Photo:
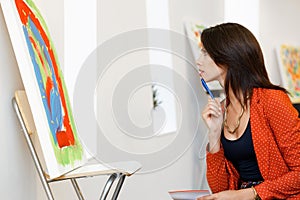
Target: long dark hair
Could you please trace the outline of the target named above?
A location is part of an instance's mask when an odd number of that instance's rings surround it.
[[[253,88],[265,88],[281,90],[285,92],[287,91],[283,88],[272,84],[269,79],[266,69],[262,52],[260,46],[255,37],[248,29],[241,25],[236,23],[224,23],[205,29],[201,35],[201,39],[203,46],[209,55],[218,66],[226,70],[227,74],[225,80],[224,87],[227,98],[229,98],[229,86],[231,87],[234,94],[242,105],[246,105],[247,97],[252,97]],[[242,91],[244,102],[242,102],[241,93]],[[229,103],[230,99],[228,99]]]

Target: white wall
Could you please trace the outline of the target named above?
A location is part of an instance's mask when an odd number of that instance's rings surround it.
[[[36,187],[35,188],[34,166],[32,162],[25,142],[22,135],[21,129],[13,109],[11,101],[14,94],[15,90],[22,89],[23,87],[12,47],[6,26],[2,10],[0,10],[0,85],[0,122],[1,138],[0,142],[1,154],[0,176],[2,180],[0,181],[1,199],[23,199],[25,195],[29,199],[34,199]]]
[[[14,55],[1,10],[0,15],[0,92],[1,96],[0,103],[0,118],[2,137],[0,143],[3,161],[0,167],[0,175],[4,181],[0,181],[1,199],[46,199],[36,174],[30,157],[14,113],[11,106],[11,99],[15,90],[23,88]],[[201,173],[205,171],[204,164],[198,157],[199,143],[195,142],[181,158],[167,168],[151,173],[138,175],[127,178],[119,199],[170,199],[167,193],[168,190],[179,189],[195,189],[201,186],[206,187],[206,183],[202,181]],[[280,82],[274,49],[276,45],[283,42],[291,44],[300,44],[298,20],[300,15],[297,9],[300,5],[299,0],[289,0],[288,2],[280,0],[265,0],[260,2],[259,40],[262,46],[271,80],[276,83]],[[126,1],[102,0],[98,2],[98,45],[115,35],[132,30],[146,27],[146,14],[145,1],[135,0]],[[224,1],[189,0],[185,1],[170,1],[170,29],[183,34],[182,21],[184,17],[190,17],[202,20],[206,24],[213,24],[222,22],[224,15]],[[38,0],[37,3],[47,21],[62,67],[64,58],[63,54],[64,50],[63,2],[58,0],[46,2]],[[88,199],[93,199],[99,195],[99,190],[103,185],[105,178],[99,177],[91,180],[81,180],[79,184],[83,185],[83,190]],[[54,195],[59,199],[76,199],[70,184],[53,183]],[[192,109],[194,106],[188,97],[185,101],[187,109]],[[178,72],[191,79],[192,75],[183,69]],[[174,64],[185,64],[176,60]],[[145,56],[140,60],[148,60]],[[198,80],[193,80],[196,85]],[[197,140],[201,139],[198,134]],[[187,133],[191,130],[187,129]]]
[[[271,81],[276,84],[281,84],[281,82],[275,50],[276,46],[281,44],[300,45],[300,28],[299,24],[300,14],[299,10],[300,6],[300,1],[296,0],[282,1],[284,0],[265,0],[260,2],[260,34],[259,41],[262,47],[265,57],[268,72],[270,76]]]
[[[208,188],[203,176],[205,171],[205,161],[198,158],[201,141],[204,139],[199,137],[201,133],[198,133],[196,140],[188,150],[177,160],[171,165],[159,170],[150,173],[138,174],[128,179],[119,199],[169,199],[168,190],[185,189],[191,189]],[[100,46],[102,42],[106,41],[116,35],[129,31],[147,27],[147,18],[145,5],[145,1],[133,0],[129,2],[111,1],[102,0],[98,5],[98,43]],[[203,20],[204,24],[213,24],[221,21],[223,17],[223,11],[222,4],[211,1],[169,1],[170,25],[171,30],[184,35],[183,19],[187,17]],[[147,64],[147,55],[140,53],[135,52],[136,57],[132,57],[132,60],[128,59],[119,60],[124,61],[119,66],[119,73],[126,71],[125,67],[140,66],[138,65]],[[186,63],[179,59],[173,58],[173,62],[177,72],[187,79],[193,79],[193,74],[186,69]],[[180,99],[183,104],[183,109],[188,110],[195,110],[196,104],[192,100],[189,93],[184,99]],[[165,135],[157,139],[157,143],[151,146],[153,147],[158,143],[165,143],[173,137],[172,133],[171,135]],[[189,138],[195,130],[190,126],[181,131]],[[117,134],[121,135],[120,130],[113,123],[110,128],[111,134]],[[144,154],[145,162],[156,162],[160,164],[161,160],[153,160],[149,154]],[[107,81],[107,84],[112,84],[116,81],[115,77],[120,76],[117,70],[114,70],[115,75],[112,75],[111,82]],[[138,142],[130,144],[130,140],[123,139],[119,143],[138,146]],[[137,110],[143,110],[144,114],[149,112],[142,107],[137,108]],[[204,125],[200,123],[200,130],[205,131]],[[200,91],[200,84],[197,80],[193,80],[194,84],[199,84]],[[193,119],[182,119],[188,121],[192,124]],[[186,48],[186,53],[190,53],[188,45]],[[109,107],[104,113],[109,114]],[[175,89],[177,84],[182,83],[175,83]],[[189,88],[184,89],[189,91]],[[135,41],[128,41],[129,43]]]
[[[169,0],[170,6],[170,29],[173,30],[183,33],[183,24],[184,18],[189,18],[194,19],[200,22],[203,22],[204,25],[214,25],[214,24],[222,22],[224,17],[224,0],[211,1],[203,0],[197,0],[175,1]]]

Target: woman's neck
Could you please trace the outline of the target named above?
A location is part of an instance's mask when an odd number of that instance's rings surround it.
[[[232,105],[234,107],[239,109],[241,109],[239,108],[243,106],[243,102],[244,100],[242,92],[239,92],[239,93],[241,100],[240,102],[239,100],[233,92],[231,88],[229,90],[229,101],[228,103]],[[228,104],[227,106],[229,106]]]

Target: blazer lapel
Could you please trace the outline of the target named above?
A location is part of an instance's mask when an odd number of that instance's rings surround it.
[[[250,121],[252,136],[253,143],[254,147],[254,151],[255,151],[260,171],[263,177],[268,177],[269,173],[270,156],[269,153],[270,153],[269,148],[269,129],[270,131],[266,117],[264,113],[265,112],[263,104],[264,104],[263,97],[263,91],[260,90],[262,89],[254,89],[253,94],[251,101],[250,108]]]

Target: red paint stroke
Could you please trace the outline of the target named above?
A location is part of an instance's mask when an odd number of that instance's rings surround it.
[[[62,104],[63,109],[65,114],[63,121],[63,122],[65,129],[64,131],[58,131],[56,134],[58,143],[60,148],[67,146],[74,145],[75,141],[68,114],[65,96],[64,91],[62,85],[62,81],[59,72],[56,60],[54,54],[54,53],[51,47],[49,39],[42,26],[39,20],[38,19],[30,9],[23,1],[24,0],[15,0],[15,3],[23,25],[28,28],[28,22],[29,16],[39,31],[46,45],[50,58],[52,62],[55,75],[57,80],[58,88]],[[48,105],[50,105],[49,101],[50,101],[49,97],[51,85],[53,83],[47,79],[46,90],[46,94],[48,97],[47,102],[48,100]],[[35,48],[36,49],[37,49],[36,44],[31,37],[31,41]],[[40,58],[41,58],[40,51],[36,51],[38,52]]]

